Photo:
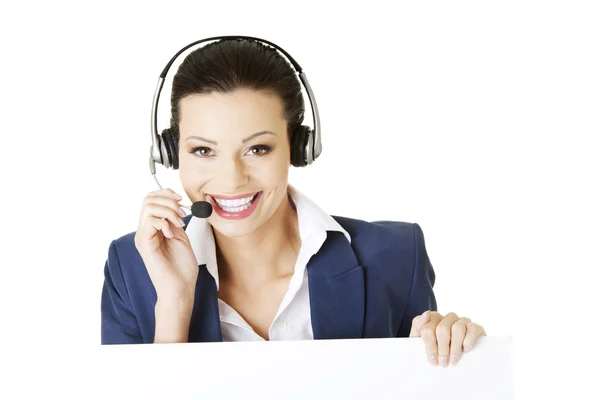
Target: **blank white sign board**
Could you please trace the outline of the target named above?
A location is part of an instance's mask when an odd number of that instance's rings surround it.
[[[463,354],[457,366],[432,366],[426,360],[424,344],[422,338],[322,340],[304,341],[244,342],[89,346],[81,348],[81,398],[92,399],[259,399],[464,399],[513,399],[512,380],[512,345],[510,336],[487,336],[479,338],[475,347],[471,352]]]

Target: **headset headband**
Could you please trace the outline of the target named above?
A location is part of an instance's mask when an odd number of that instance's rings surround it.
[[[192,46],[201,43],[214,40],[231,39],[252,40],[268,44],[283,53],[293,66],[298,73],[300,79],[308,95],[312,110],[315,142],[314,140],[314,147],[309,148],[309,153],[307,159],[308,164],[312,163],[321,153],[322,149],[320,131],[320,122],[318,110],[314,95],[306,77],[300,66],[285,50],[273,43],[262,39],[246,36],[216,36],[196,41],[186,46],[176,53],[163,70],[159,77],[153,100],[151,119],[151,130],[152,142],[150,158],[150,164],[151,172],[155,175],[155,162],[162,163],[157,126],[157,107],[165,77],[170,67],[178,56],[183,52]]]

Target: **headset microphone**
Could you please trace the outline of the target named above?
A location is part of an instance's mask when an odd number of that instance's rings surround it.
[[[194,216],[198,218],[207,218],[212,214],[212,210],[213,210],[212,206],[209,202],[203,201],[198,201],[193,203],[191,207],[191,211]]]

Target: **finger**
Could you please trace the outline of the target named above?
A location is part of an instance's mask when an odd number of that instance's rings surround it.
[[[466,326],[471,320],[463,317],[453,324],[451,330],[450,358],[450,365],[456,365],[460,359],[462,352],[462,347],[463,343],[466,333]]]
[[[148,215],[143,220],[136,234],[136,246],[140,246],[145,247],[145,243],[155,238],[155,237],[160,231],[164,237],[171,238],[173,237],[173,226],[170,225],[170,220]],[[158,246],[160,244],[155,242],[154,246]]]
[[[185,216],[185,212],[180,206],[177,200],[173,198],[168,196],[167,192],[163,190],[163,191],[152,192],[144,198],[140,212],[139,220],[139,224],[137,224],[141,227],[145,224],[145,220],[149,214],[150,205],[159,205],[166,208],[170,208],[172,210],[177,214],[177,218]],[[164,213],[160,215],[155,215],[165,219],[166,217]],[[175,221],[173,225],[178,225]],[[162,192],[162,194],[157,194],[158,192]]]
[[[173,238],[174,236],[173,232],[170,225],[167,221],[168,220],[162,220],[166,223],[163,226],[162,231],[164,235],[168,238]]]
[[[435,331],[437,324],[442,320],[442,316],[437,312],[430,312],[430,321],[426,323],[421,327],[420,332],[424,342],[426,355],[429,362],[433,365],[437,365],[437,354],[438,348],[436,336]]]
[[[151,216],[147,219],[151,228],[146,230],[152,233],[150,237],[143,234],[147,231],[145,230],[142,234],[141,238],[152,239],[158,232],[162,232],[165,237],[169,238],[173,238],[173,232],[172,228],[169,224],[169,220],[164,219]]]
[[[143,203],[142,208],[149,204],[156,204],[173,209],[182,218],[186,216],[185,210],[181,206],[177,200],[173,198],[162,196],[164,195],[155,195],[153,196],[145,196]]]
[[[184,229],[180,229],[173,231],[174,237],[175,238],[187,244],[191,247],[191,243]]]
[[[424,314],[419,315],[414,318],[413,319],[410,334],[409,332],[409,337],[421,337],[420,330],[425,323],[429,322],[430,318],[430,311],[428,310],[423,313]]]
[[[168,236],[167,230],[163,230],[168,221],[153,217],[150,217],[143,220],[137,230],[134,239],[137,250],[142,250],[147,247],[150,242],[152,247],[148,250],[154,251],[157,247],[161,246],[162,239]],[[158,242],[153,241],[158,234]],[[162,231],[162,235],[158,233]]]
[[[172,223],[174,227],[181,228],[184,226],[184,221],[181,219],[179,214],[172,208],[157,204],[151,204],[153,203],[144,205],[144,210],[142,218],[155,217],[167,219]]]
[[[446,366],[448,365],[450,350],[451,332],[451,328],[454,323],[460,319],[455,313],[451,312],[444,317],[436,327],[436,333],[438,349],[438,364],[442,366]]]
[[[160,190],[154,191],[149,193],[148,196],[158,196],[165,195],[181,201],[182,197],[176,193],[176,192],[169,188],[165,188]]]
[[[477,339],[481,336],[486,336],[485,330],[481,325],[471,322],[466,325],[467,330],[465,338],[463,345],[464,352],[468,352],[472,350],[475,345]]]

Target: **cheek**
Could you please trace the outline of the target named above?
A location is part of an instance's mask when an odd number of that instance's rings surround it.
[[[252,178],[259,182],[266,188],[279,186],[287,184],[288,175],[286,169],[276,169],[272,169],[268,169]]]
[[[196,168],[188,168],[180,165],[179,174],[181,184],[186,191],[186,192],[191,191],[193,192],[198,190],[198,188],[206,184],[208,180],[208,174],[204,171],[200,171]]]
[[[252,178],[256,180],[264,183],[269,186],[274,186],[279,185],[282,183],[286,183],[289,171],[289,156],[286,163],[286,157],[279,157],[271,159],[269,163],[263,163],[256,165],[256,167],[252,169]]]
[[[185,167],[180,164],[179,173],[180,179],[182,183],[183,184],[187,186],[191,184],[194,179],[190,169]]]

